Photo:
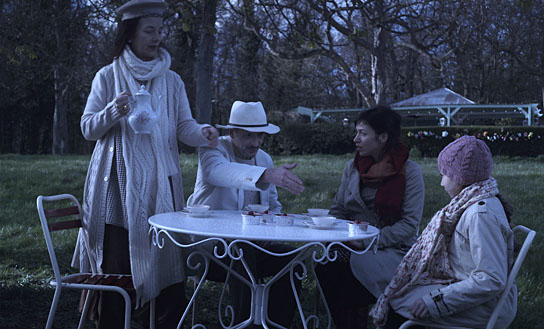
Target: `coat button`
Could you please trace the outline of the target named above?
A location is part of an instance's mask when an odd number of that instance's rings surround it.
[[[112,152],[114,151],[114,147],[113,146],[109,148],[109,151]]]
[[[104,179],[105,182],[107,182],[109,178],[108,176],[105,176]]]

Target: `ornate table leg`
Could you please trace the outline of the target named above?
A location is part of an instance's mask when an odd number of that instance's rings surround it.
[[[165,236],[171,240],[178,247],[192,250],[187,257],[187,267],[191,270],[198,270],[204,263],[204,267],[197,286],[191,297],[187,306],[178,324],[177,328],[180,329],[188,313],[190,308],[194,305],[195,299],[205,280],[209,269],[209,260],[223,264],[218,260],[227,257],[227,243],[222,238],[208,238],[192,243],[186,244],[178,242],[169,232],[152,226],[149,231],[150,232],[153,245],[159,248],[163,248],[165,243]],[[214,243],[213,255],[204,248],[204,245]],[[192,329],[201,328],[207,328],[202,324],[193,324]],[[219,252],[219,245],[223,246],[223,253]],[[201,261],[197,261],[200,257]]]
[[[248,322],[244,321],[244,327],[250,323],[261,325],[267,329],[269,324],[279,328],[286,328],[268,318],[268,299],[271,286],[283,276],[289,272],[292,291],[301,317],[304,328],[308,328],[308,322],[312,320],[316,321],[317,317],[313,315],[307,318],[304,315],[296,287],[295,280],[301,280],[307,276],[307,269],[305,260],[311,256],[313,260],[321,261],[326,257],[324,256],[326,248],[322,243],[316,242],[308,243],[303,246],[285,253],[274,253],[250,241],[242,240],[235,240],[229,243],[228,254],[233,260],[241,262],[250,280],[246,282],[252,293],[252,303],[250,315]],[[259,283],[255,277],[243,254],[243,249],[238,244],[243,244],[251,246],[258,250],[273,256],[280,257],[294,255],[294,257],[270,279],[265,283]],[[295,269],[302,269],[300,273]]]

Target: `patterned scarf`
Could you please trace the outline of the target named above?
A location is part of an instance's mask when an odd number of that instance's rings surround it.
[[[121,125],[123,152],[126,168],[126,201],[129,237],[129,247],[131,262],[131,271],[139,302],[143,302],[158,295],[161,289],[172,283],[167,280],[163,280],[154,274],[166,259],[154,255],[155,251],[150,246],[148,218],[154,214],[173,211],[172,198],[168,177],[178,171],[169,149],[168,136],[168,118],[166,108],[166,75],[171,63],[171,58],[167,51],[161,48],[158,57],[150,61],[143,61],[134,54],[128,45],[120,57],[114,60],[113,65],[116,96],[123,91],[129,91],[133,96],[140,90],[140,82],[146,81],[146,88],[152,96],[151,104],[153,109],[160,112],[160,119],[151,134],[136,134],[128,124],[126,118],[120,121]],[[166,255],[171,251],[162,251]]]
[[[409,154],[407,147],[399,141],[386,151],[382,160],[376,163],[370,156],[361,157],[357,151],[355,157],[354,164],[360,175],[363,184],[367,186],[377,188],[376,195],[374,201],[374,212],[378,215],[379,221],[378,225],[380,228],[391,225],[400,219],[402,214],[402,204],[405,185],[405,176],[406,164]]]
[[[475,183],[467,187],[451,200],[449,204],[436,213],[418,239],[399,264],[392,279],[372,309],[370,314],[374,319],[374,323],[378,326],[385,326],[389,309],[389,302],[392,298],[401,296],[414,286],[441,283],[449,283],[457,281],[450,266],[448,255],[448,248],[454,231],[458,221],[466,209],[473,204],[483,199],[495,196],[499,193],[498,187],[494,177]]]

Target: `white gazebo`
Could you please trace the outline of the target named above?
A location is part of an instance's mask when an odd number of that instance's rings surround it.
[[[449,126],[453,124],[458,125],[470,117],[480,119],[524,118],[527,125],[533,125],[533,116],[542,116],[537,107],[538,103],[526,104],[477,104],[469,99],[447,88],[441,88],[422,94],[391,104],[392,109],[399,112],[404,117],[412,118],[415,120],[437,123],[443,121],[445,126]],[[298,113],[309,116],[312,123],[324,113],[332,113],[359,112],[365,108],[347,109],[312,109],[298,106],[295,110]]]
[[[498,119],[510,117],[524,117],[527,121],[528,126],[532,124],[534,114],[541,116],[537,107],[538,103],[530,104],[477,104],[471,100],[447,88],[441,88],[419,95],[391,104],[392,108],[408,116],[420,117],[439,116],[445,118],[445,125],[449,127],[452,123],[459,124],[469,117],[482,118],[480,119],[494,118]]]

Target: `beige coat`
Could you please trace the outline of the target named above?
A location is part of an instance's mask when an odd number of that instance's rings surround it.
[[[476,328],[485,328],[491,314],[506,283],[508,273],[513,263],[513,233],[508,223],[501,202],[494,196],[474,204],[467,208],[459,220],[452,237],[449,248],[449,259],[454,275],[459,281],[449,285],[436,284],[416,287],[409,291],[403,296],[392,300],[390,304],[395,311],[407,318],[411,318],[410,307],[415,300],[422,297],[434,322],[438,324]],[[495,328],[507,328],[515,316],[517,307],[517,288],[515,284],[508,296],[497,321]]]
[[[380,229],[380,238],[377,253],[368,252],[361,255],[352,254],[350,261],[353,274],[375,297],[379,297],[391,279],[396,268],[412,244],[416,241],[424,205],[424,183],[421,170],[417,163],[408,160],[406,168],[406,182],[402,207],[402,218],[394,224]],[[366,205],[361,197],[361,193],[369,198],[375,196],[376,189],[365,187],[360,190],[360,176],[353,164],[353,159],[346,164],[340,187],[329,213],[339,218],[367,221],[373,226],[377,226],[378,218]]]

